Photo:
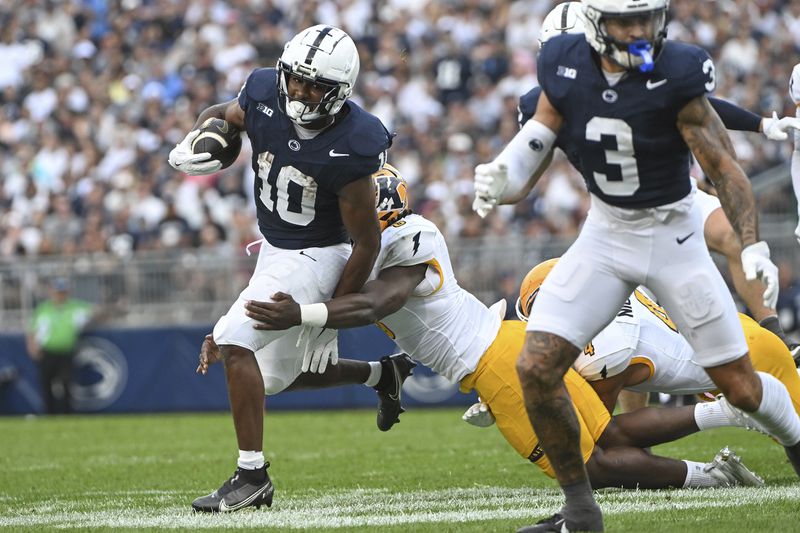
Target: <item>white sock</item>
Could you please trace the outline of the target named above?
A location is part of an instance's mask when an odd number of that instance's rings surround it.
[[[695,405],[694,414],[695,421],[698,427],[701,431],[721,427],[728,427],[733,425],[731,421],[725,414],[720,404],[716,401],[712,402],[701,402]]]
[[[800,442],[800,418],[795,411],[789,394],[786,388],[778,379],[771,375],[763,372],[756,372],[762,383],[762,400],[758,410],[752,413],[748,413],[752,419],[756,421],[783,446],[792,446]]]
[[[382,372],[382,366],[380,362],[374,361],[369,362],[370,369],[370,373],[367,379],[363,384],[369,387],[373,387],[377,385],[380,379]]]
[[[263,451],[249,451],[239,450],[238,467],[247,470],[254,470],[262,468],[265,464],[265,460]]]
[[[687,475],[684,483],[683,488],[700,488],[715,487],[719,485],[719,484],[710,474],[705,471],[706,464],[687,460],[682,460],[687,466]]]

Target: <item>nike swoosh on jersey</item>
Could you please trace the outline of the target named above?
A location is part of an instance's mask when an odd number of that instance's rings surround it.
[[[645,85],[648,90],[652,90],[661,86],[667,83],[668,79],[663,79],[657,82],[653,82],[653,81],[648,79]]]
[[[333,150],[335,149],[331,149],[329,152],[329,156],[332,157],[346,157],[351,155],[348,153],[338,153]]]

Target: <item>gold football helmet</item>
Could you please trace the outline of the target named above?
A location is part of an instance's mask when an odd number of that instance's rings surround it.
[[[541,286],[545,279],[557,262],[559,258],[553,258],[540,263],[534,267],[527,273],[522,282],[520,288],[520,295],[517,300],[515,307],[516,313],[520,320],[527,321],[534,300]]]
[[[385,162],[382,167],[372,175],[376,185],[376,208],[381,231],[398,221],[402,217],[410,213],[410,206],[407,183],[396,168]]]

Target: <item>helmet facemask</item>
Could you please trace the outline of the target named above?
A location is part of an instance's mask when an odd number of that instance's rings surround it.
[[[656,57],[666,36],[666,2],[664,5],[653,9],[630,12],[613,13],[601,11],[589,4],[585,4],[584,10],[586,27],[585,33],[588,41],[596,51],[627,70],[638,70],[642,72],[649,72],[653,70]],[[632,24],[642,25],[650,29],[645,38],[632,41],[623,41],[612,37],[609,28],[609,23],[623,28]]]
[[[314,76],[312,72],[306,73],[302,72],[312,70],[299,63],[293,68],[280,60],[278,66],[280,70],[278,88],[285,112],[293,122],[302,125],[306,125],[314,121],[338,113],[352,89],[340,90],[340,84],[334,81]],[[292,99],[288,92],[289,78],[291,76],[325,88],[325,93],[318,103],[307,100]]]

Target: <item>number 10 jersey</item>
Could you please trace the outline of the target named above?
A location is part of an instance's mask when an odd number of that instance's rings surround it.
[[[332,125],[311,139],[301,139],[291,121],[282,110],[277,88],[277,71],[273,68],[262,68],[252,72],[239,93],[238,101],[245,114],[245,126],[253,149],[252,164],[255,174],[255,195],[259,228],[268,242],[275,247],[286,249],[321,247],[347,242],[349,238],[342,222],[338,202],[338,192],[347,184],[376,172],[384,162],[392,137],[378,118],[348,100],[345,104],[346,112],[341,111]]]

